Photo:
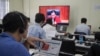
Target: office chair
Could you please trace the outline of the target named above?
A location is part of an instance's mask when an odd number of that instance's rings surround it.
[[[86,40],[85,36],[82,35],[85,35],[87,34],[83,32],[74,32],[75,35],[76,33],[75,38],[77,40],[79,40],[79,36],[81,35],[83,36],[83,41],[87,41]]]
[[[86,33],[82,32],[74,32],[74,34],[79,34],[86,35]]]
[[[100,32],[95,32],[95,39],[96,41],[100,41]]]
[[[55,40],[62,41],[62,39],[56,38],[52,38],[52,40]]]
[[[75,54],[75,44],[74,40],[64,40],[63,38],[61,47],[60,51],[59,56],[74,56]]]
[[[93,44],[90,49],[87,55],[85,56],[100,56],[100,43],[96,43],[98,44]]]

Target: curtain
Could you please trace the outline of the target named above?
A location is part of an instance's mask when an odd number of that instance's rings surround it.
[[[0,0],[0,18],[1,20],[4,16],[9,10],[9,0]]]

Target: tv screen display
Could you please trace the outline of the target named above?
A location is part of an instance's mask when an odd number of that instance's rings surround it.
[[[53,24],[62,23],[69,23],[69,18],[70,6],[40,6],[39,8],[39,12],[44,14],[46,19],[47,21],[47,19],[51,19],[53,23]]]

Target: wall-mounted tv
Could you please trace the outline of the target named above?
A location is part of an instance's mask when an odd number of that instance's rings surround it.
[[[67,6],[39,6],[39,12],[44,14],[46,19],[52,19],[53,24],[62,23],[69,23],[69,16],[70,10],[70,6],[66,5]]]

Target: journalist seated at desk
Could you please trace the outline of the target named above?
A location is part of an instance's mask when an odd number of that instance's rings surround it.
[[[31,38],[33,37],[29,37],[26,39],[28,24],[28,20],[26,16],[19,12],[15,11],[14,12],[10,12],[4,16],[3,21],[2,20],[4,32],[0,34],[0,56],[30,56],[30,55],[26,47],[26,45],[25,47],[23,43],[21,43],[22,39],[25,39],[25,44],[30,45],[28,44],[34,45],[33,41],[35,40],[40,41],[42,40]]]
[[[82,32],[86,34],[86,35],[90,35],[90,27],[85,23],[87,23],[87,19],[86,18],[82,18],[81,20],[81,24],[77,25],[75,29],[75,32]]]

